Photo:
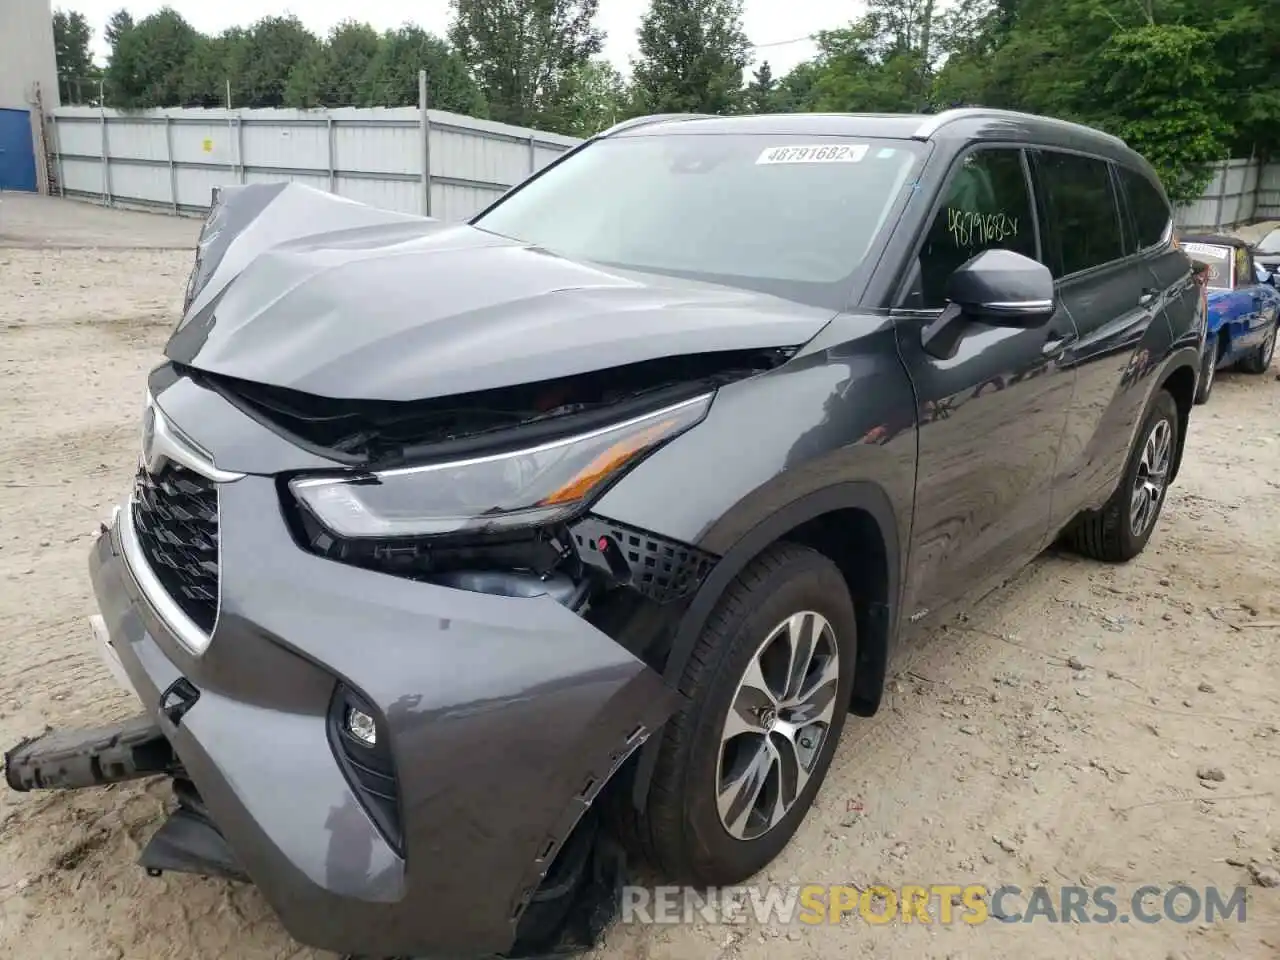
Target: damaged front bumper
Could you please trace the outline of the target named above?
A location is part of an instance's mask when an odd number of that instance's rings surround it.
[[[204,874],[251,878],[297,940],[322,949],[371,956],[401,954],[505,954],[513,949],[522,917],[584,813],[617,768],[676,708],[678,697],[657,674],[617,643],[553,599],[492,596],[417,582],[335,563],[299,550],[286,528],[271,479],[249,476],[222,487],[221,609],[207,649],[197,657],[174,636],[138,583],[120,534],[130,515],[121,511],[93,546],[90,569],[106,636],[145,712],[137,726],[153,725],[173,754],[135,764],[134,774],[171,772],[179,789],[179,822],[153,853],[173,853],[168,869],[189,869],[203,857]],[[368,778],[354,769],[335,734],[335,698],[346,690],[375,715],[392,759],[390,817],[377,815]],[[48,756],[38,740],[25,753],[46,773]],[[29,775],[25,787],[81,784],[36,783]]]

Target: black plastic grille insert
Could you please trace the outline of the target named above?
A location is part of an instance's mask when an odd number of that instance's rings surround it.
[[[580,558],[584,563],[609,571],[615,578],[620,571],[614,569],[601,545],[606,542],[609,550],[615,549],[625,568],[625,578],[631,587],[650,599],[663,603],[686,597],[698,588],[716,561],[714,556],[688,544],[672,540],[596,515],[589,514],[572,526],[571,531]]]
[[[217,489],[213,481],[180,466],[168,464],[154,476],[142,468],[136,477],[132,518],[142,552],[150,568],[165,590],[191,620],[206,633],[212,632],[217,616],[219,592],[219,533]]]

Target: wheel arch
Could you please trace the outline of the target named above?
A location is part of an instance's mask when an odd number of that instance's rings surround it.
[[[861,480],[832,485],[802,497],[762,519],[726,551],[694,597],[675,634],[663,668],[664,679],[673,687],[684,669],[700,635],[721,596],[742,570],[772,545],[781,541],[798,543],[821,552],[839,567],[854,601],[859,636],[853,694],[848,709],[856,715],[869,716],[879,710],[889,655],[896,629],[901,573],[901,556],[895,514],[889,496],[879,485]],[[652,736],[639,751],[632,786],[632,800],[636,810],[644,810],[661,740]]]
[[[1170,481],[1177,478],[1183,455],[1191,412],[1197,387],[1199,372],[1195,364],[1184,355],[1180,355],[1162,376],[1156,391],[1165,390],[1171,394],[1177,407],[1179,420],[1178,439]]]

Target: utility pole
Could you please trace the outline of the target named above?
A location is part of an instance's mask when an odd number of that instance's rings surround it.
[[[422,142],[422,195],[420,204],[423,216],[432,216],[432,190],[429,97],[426,69],[419,71],[418,81],[419,91],[420,130]]]

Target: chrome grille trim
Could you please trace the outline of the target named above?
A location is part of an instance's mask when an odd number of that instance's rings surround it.
[[[207,649],[211,640],[211,633],[206,634],[187,615],[164,588],[143,555],[134,525],[133,514],[135,497],[131,492],[124,509],[116,508],[115,525],[118,531],[125,561],[144,597],[161,620],[187,650],[196,656],[201,656]],[[221,603],[221,573],[220,569],[218,609],[220,615]],[[219,551],[219,565],[221,565],[221,551]],[[215,618],[214,631],[218,626]]]
[[[125,562],[145,599],[159,618],[187,651],[198,657],[206,651],[217,628],[222,606],[222,551],[220,543],[217,555],[218,571],[218,591],[216,611],[212,629],[207,633],[187,615],[175,598],[170,595],[147,561],[135,526],[136,490],[132,489],[125,505],[115,509],[112,522],[118,531]],[[180,465],[214,483],[216,493],[221,485],[242,479],[246,474],[218,469],[206,453],[198,448],[170,423],[148,389],[146,401],[140,466],[149,473],[158,474],[168,462]],[[216,497],[218,532],[221,539],[221,494]]]

